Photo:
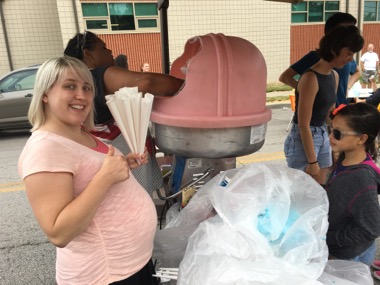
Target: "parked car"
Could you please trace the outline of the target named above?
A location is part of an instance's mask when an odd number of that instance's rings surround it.
[[[10,129],[25,128],[31,127],[28,120],[27,115],[30,103],[33,96],[33,91],[36,74],[40,65],[35,65],[15,70],[0,78],[0,130]]]

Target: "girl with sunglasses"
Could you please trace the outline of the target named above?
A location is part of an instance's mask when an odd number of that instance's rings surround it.
[[[339,77],[334,68],[340,68],[344,67],[346,63],[351,62],[355,53],[362,49],[364,41],[358,29],[354,26],[349,26],[338,26],[325,35],[321,40],[317,51],[321,59],[301,76],[295,91],[296,102],[296,106],[292,129],[289,133],[284,145],[284,151],[287,163],[289,167],[302,170],[311,175],[319,184],[324,184],[328,170],[332,163],[331,149],[329,145],[326,127],[326,121],[329,115],[335,106],[337,89]]]
[[[380,114],[375,107],[365,103],[359,103],[348,105],[340,105],[333,113],[329,137],[332,150],[340,153],[339,157],[332,168],[327,181],[326,189],[329,200],[329,227],[327,235],[327,243],[331,259],[341,259],[357,261],[370,265],[375,258],[376,250],[375,239],[380,236],[380,210],[378,198],[378,193],[380,182],[380,169],[375,165],[378,149],[377,140],[380,130]]]

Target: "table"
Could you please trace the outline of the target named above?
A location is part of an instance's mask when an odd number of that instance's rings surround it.
[[[351,88],[348,93],[347,99],[348,98],[367,98],[373,94],[373,89],[371,88],[362,88],[359,90],[355,90],[352,88]]]

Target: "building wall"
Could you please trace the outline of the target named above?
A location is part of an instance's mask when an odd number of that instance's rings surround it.
[[[319,44],[319,40],[320,40],[324,33],[324,24],[320,24],[318,25],[296,25],[291,27],[290,40],[290,47],[291,51],[290,56],[290,62],[288,65],[296,62],[308,52],[317,48]]]
[[[162,73],[161,52],[161,44],[160,33],[149,33],[147,34],[121,34],[117,35],[103,34],[98,35],[107,45],[113,52],[113,56],[115,57],[120,54],[125,54],[128,58],[128,65],[130,70],[136,71],[140,71],[141,66],[143,62],[148,62],[151,68],[151,72],[155,72]]]
[[[317,48],[319,44],[319,41],[324,34],[324,24],[299,24],[297,25],[291,25],[290,39],[291,53],[289,58],[290,60],[289,64],[292,64],[298,60],[308,52]],[[347,1],[340,1],[340,11],[352,14],[358,20],[357,26],[362,31],[362,35],[365,41],[362,51],[355,55],[355,60],[359,63],[360,56],[366,52],[367,45],[371,43],[375,45],[375,52],[380,53],[380,40],[379,33],[380,23],[364,23],[362,19],[362,15],[364,8],[364,1],[349,1],[347,6]]]
[[[289,36],[290,30],[290,5],[286,3],[281,3],[262,1],[242,0],[236,1],[214,0],[203,1],[195,0],[171,0],[169,5],[168,14],[169,38],[169,53],[171,62],[181,55],[186,41],[192,37],[209,33],[222,33],[245,38],[257,46],[263,54],[267,64],[268,81],[277,81],[279,68],[283,69],[288,67],[290,51],[290,40]],[[159,32],[151,34],[107,34],[99,35],[113,51],[114,56],[124,52],[128,57],[130,70],[139,70],[141,62],[146,61],[150,63],[152,72],[162,72],[161,51],[161,41]],[[77,3],[78,14],[80,19],[82,14],[79,0]],[[66,43],[69,38],[65,30],[63,30],[63,39]],[[61,27],[71,24],[62,22],[67,22],[67,18],[61,20]],[[71,2],[71,0],[57,1],[59,6],[61,2]],[[80,20],[81,30],[83,32],[83,22]],[[82,0],[82,2],[90,2],[93,0]]]
[[[77,32],[83,32],[84,30],[83,26],[81,6],[79,0],[72,1],[74,0],[56,0],[56,4],[59,16],[59,21],[61,29],[61,33],[62,53],[66,45],[71,37],[72,38]],[[77,19],[78,26],[77,27],[75,19]]]
[[[135,71],[139,71],[142,63],[146,62],[150,63],[152,73],[153,72],[162,72],[161,51],[161,44],[160,33],[138,33],[118,34],[115,32],[110,33],[100,34],[97,34],[113,52],[113,56],[115,57],[119,54],[125,54],[128,58],[129,69]],[[60,20],[60,24],[62,28],[62,33],[63,49],[69,40],[78,32],[84,33],[84,24],[82,16],[81,3],[88,2],[108,2],[104,0],[89,0],[75,1],[75,7],[73,7],[73,0],[56,0],[58,8]],[[74,15],[76,15],[78,22],[78,28],[75,24]],[[146,2],[150,0],[134,0],[137,2]],[[115,2],[123,0],[112,0]]]
[[[56,0],[35,0],[31,1],[19,0],[13,0],[11,1],[1,1],[4,17],[5,24],[8,36],[10,50],[10,54],[13,65],[13,69],[24,67],[29,65],[41,63],[47,59],[62,54],[62,42]],[[9,62],[5,43],[3,21],[1,21],[0,50],[0,76],[5,74],[11,70],[10,61]]]
[[[268,74],[267,79],[268,82],[277,81],[280,72],[289,65],[290,45],[290,5],[286,3],[271,2],[260,0],[244,0],[236,1],[214,0],[203,1],[197,0],[176,0],[170,2],[168,13],[169,39],[170,60],[171,62],[182,54],[186,41],[192,37],[209,33],[221,33],[228,35],[237,36],[248,40],[258,47],[262,53],[266,61]]]
[[[277,81],[279,70],[283,70],[289,65],[290,47],[290,5],[286,3],[280,3],[264,1],[241,0],[237,1],[213,0],[204,1],[194,0],[171,0],[168,11],[169,45],[170,63],[182,54],[186,41],[192,37],[209,33],[223,33],[244,38],[256,45],[263,54],[267,64],[268,82]],[[111,34],[98,34],[113,51],[114,56],[124,52],[128,57],[130,70],[139,70],[141,62],[148,61],[151,65],[151,70],[155,72],[162,72],[161,51],[161,39],[159,33],[141,34]],[[77,32],[73,20],[74,11],[71,0],[56,0],[60,17],[60,24],[62,28],[62,40],[65,45],[72,36]],[[92,0],[75,1],[81,33],[84,29],[80,2],[92,2]],[[102,3],[104,0],[97,1]]]
[[[363,49],[361,53],[361,54],[365,53],[367,51],[367,47],[370,43],[374,44],[374,51],[380,55],[380,38],[379,36],[380,24],[365,24],[363,25],[362,34],[365,40]]]
[[[323,33],[323,24],[309,25],[291,25],[290,20],[290,4],[260,0],[238,0],[234,1],[218,0],[201,1],[197,0],[171,0],[168,11],[170,61],[172,62],[182,54],[186,41],[192,37],[209,33],[220,33],[241,37],[248,40],[258,47],[267,62],[267,82],[277,82],[279,74],[292,63],[309,51],[316,48]],[[80,0],[13,0],[11,1],[1,1],[9,39],[10,49],[14,69],[42,62],[48,58],[62,55],[66,43],[78,32],[84,32]],[[146,34],[136,33],[134,34],[112,34],[99,35],[113,51],[114,57],[123,52],[129,59],[129,65],[132,70],[139,70],[142,61],[149,61],[154,72],[161,72],[162,68],[161,59],[161,40],[159,32]],[[380,54],[380,38],[376,32],[380,24],[364,24],[358,14],[363,12],[363,1],[353,0],[351,1],[340,1],[340,11],[349,12],[358,18],[366,43],[372,42],[375,46],[376,51]],[[0,21],[0,76],[10,71],[3,31],[3,21]],[[74,20],[76,16],[78,20],[78,26]],[[90,2],[96,0],[81,0]],[[142,2],[149,0],[138,0]]]

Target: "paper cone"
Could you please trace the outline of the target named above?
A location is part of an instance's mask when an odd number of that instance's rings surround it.
[[[137,87],[129,88],[123,87],[113,95],[106,95],[106,102],[123,136],[132,152],[141,154],[144,153],[146,137],[148,129],[154,96],[148,93],[143,98],[141,93],[137,92]]]

